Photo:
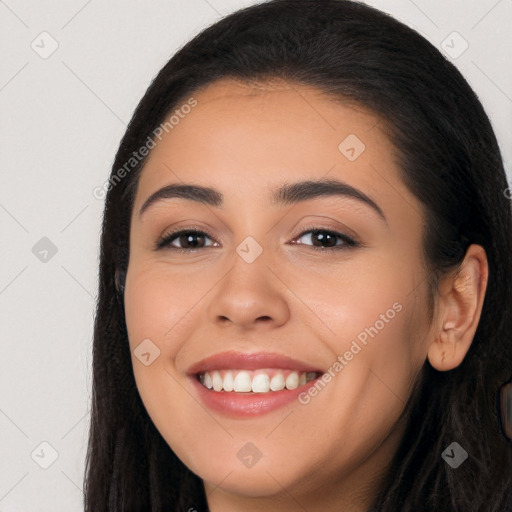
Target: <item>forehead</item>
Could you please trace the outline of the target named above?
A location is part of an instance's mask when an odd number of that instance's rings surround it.
[[[178,178],[181,170],[198,179],[222,179],[223,174],[230,174],[233,179],[241,175],[248,179],[267,178],[268,174],[287,175],[293,168],[294,174],[325,174],[335,166],[347,173],[362,176],[370,169],[363,170],[361,163],[370,161],[389,168],[394,168],[393,147],[381,129],[383,121],[363,106],[334,100],[316,88],[275,79],[267,83],[248,83],[230,79],[221,79],[190,95],[197,104],[185,115],[181,115],[179,121],[166,131],[151,152],[141,177],[141,186],[148,181],[157,181],[167,174],[167,179]],[[169,167],[173,167],[175,175],[169,174]],[[180,109],[178,104],[169,115]]]
[[[345,120],[370,128],[383,121],[378,116],[365,106],[347,98],[332,94],[329,95],[319,88],[283,79],[273,78],[263,81],[244,81],[234,78],[222,78],[197,90],[194,94],[205,115],[207,110],[211,113],[217,110],[221,110],[225,113],[239,109],[240,114],[253,110],[267,111],[265,118],[272,117],[283,122],[293,119],[293,114],[305,116],[304,122],[322,121],[328,127],[336,131],[340,119],[336,119],[336,111],[342,108]]]

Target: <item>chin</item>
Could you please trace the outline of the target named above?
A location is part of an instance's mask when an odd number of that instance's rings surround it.
[[[246,497],[258,498],[275,496],[282,492],[290,487],[290,475],[284,475],[280,472],[276,470],[273,471],[262,466],[258,468],[255,466],[251,468],[229,467],[226,465],[216,468],[211,466],[204,471],[197,473],[200,478],[206,483],[210,484],[212,489],[222,489],[223,492]]]

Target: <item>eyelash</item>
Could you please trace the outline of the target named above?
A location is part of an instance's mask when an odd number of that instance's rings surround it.
[[[316,226],[306,228],[295,237],[294,240],[303,236],[308,233],[321,232],[327,233],[343,240],[344,244],[331,247],[321,247],[299,243],[293,245],[305,245],[316,251],[323,252],[333,252],[341,250],[345,250],[361,246],[362,244],[342,233],[326,228]],[[173,246],[169,244],[181,235],[186,234],[204,235],[216,242],[215,238],[207,231],[191,227],[178,230],[164,235],[156,242],[155,250],[159,250],[166,247],[179,253],[189,253],[208,248],[209,247],[187,249]]]

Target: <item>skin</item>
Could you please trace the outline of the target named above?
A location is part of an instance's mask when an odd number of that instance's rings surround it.
[[[181,460],[203,479],[211,512],[324,510],[367,511],[404,431],[399,419],[419,370],[427,359],[442,372],[460,365],[471,343],[478,323],[487,281],[487,261],[483,249],[475,244],[469,247],[460,275],[450,275],[441,281],[432,323],[427,318],[427,275],[422,257],[421,236],[424,216],[420,202],[402,184],[389,140],[379,126],[379,119],[361,106],[336,103],[313,88],[280,82],[248,85],[223,78],[194,95],[199,104],[153,148],[138,184],[131,223],[129,263],[125,291],[126,320],[136,383],[145,406],[159,431]],[[232,418],[205,408],[197,399],[185,370],[201,359],[226,350],[269,351],[290,356],[323,369],[331,367],[364,329],[374,325],[397,302],[403,307],[306,406],[296,401],[275,411],[249,419]],[[288,206],[272,206],[268,194],[283,183],[336,177],[370,196],[384,212],[386,221],[360,200],[344,197],[319,197]],[[214,187],[225,196],[221,209],[180,198],[165,199],[149,207],[140,218],[138,213],[146,198],[165,185],[182,182]],[[175,238],[173,245],[190,249],[181,255],[170,247],[154,250],[158,238],[172,230],[192,227],[212,233],[195,252]],[[329,252],[314,251],[313,226],[355,237],[364,246]],[[352,162],[337,147],[350,133],[357,135],[367,148]],[[146,338],[159,348],[161,354],[148,366],[141,364],[132,351]],[[236,253],[236,247],[249,235],[264,249],[250,265]],[[263,454],[260,460],[248,469],[236,455],[249,440]]]

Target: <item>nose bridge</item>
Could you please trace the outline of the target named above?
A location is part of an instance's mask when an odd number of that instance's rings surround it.
[[[247,328],[256,323],[272,323],[279,325],[286,321],[289,315],[289,308],[286,297],[279,282],[268,268],[272,265],[270,256],[254,238],[249,236],[242,240],[235,249],[232,266],[216,288],[210,302],[208,315],[210,320],[217,323],[233,323]]]

